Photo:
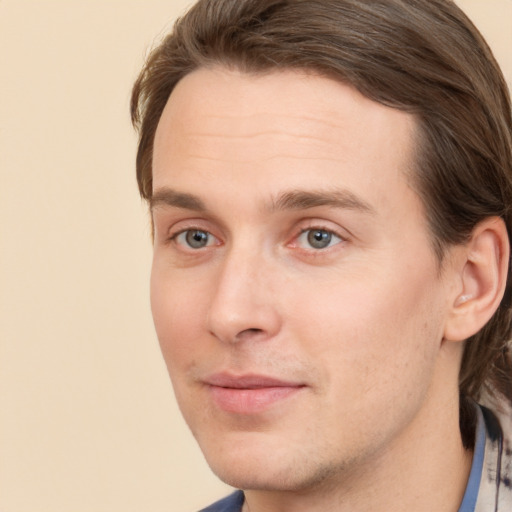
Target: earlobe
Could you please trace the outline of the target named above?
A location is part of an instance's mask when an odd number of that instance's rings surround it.
[[[469,240],[462,248],[462,259],[459,270],[460,285],[456,291],[445,327],[444,339],[451,341],[462,341],[477,333],[490,319],[497,309],[502,299],[506,286],[510,248],[506,227],[501,218],[493,217],[484,220],[475,227]]]

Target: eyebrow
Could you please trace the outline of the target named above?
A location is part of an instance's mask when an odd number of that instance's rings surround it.
[[[350,191],[343,189],[333,189],[335,190],[317,191],[312,191],[294,190],[282,193],[273,200],[271,206],[272,211],[307,209],[322,206],[326,206],[343,209],[353,210],[374,215],[376,213],[373,207],[368,203]]]
[[[373,207],[368,203],[350,191],[342,189],[336,189],[332,190],[309,191],[299,190],[285,191],[272,199],[268,208],[270,212],[290,210],[297,210],[308,209],[323,206],[352,210],[373,215],[376,213]],[[150,200],[150,208],[152,212],[157,207],[165,206],[191,210],[203,213],[207,212],[208,209],[203,201],[199,197],[192,194],[181,192],[165,187],[156,191],[152,196]]]
[[[207,210],[206,206],[200,198],[192,194],[184,193],[165,187],[165,188],[160,189],[153,194],[150,199],[150,210],[152,211],[156,208],[162,206],[166,206],[192,210],[200,212],[206,212]]]

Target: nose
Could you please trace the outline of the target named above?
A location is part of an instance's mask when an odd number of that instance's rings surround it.
[[[276,269],[271,263],[255,250],[238,250],[232,249],[225,257],[221,265],[209,309],[207,321],[210,332],[219,340],[226,343],[237,343],[250,340],[258,340],[262,341],[270,339],[278,333],[281,327],[281,316],[278,309],[276,290]]]

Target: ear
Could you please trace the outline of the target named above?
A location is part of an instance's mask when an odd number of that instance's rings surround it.
[[[451,303],[448,317],[445,326],[444,339],[451,341],[462,341],[477,333],[491,318],[497,309],[502,299],[506,287],[510,248],[508,236],[504,221],[497,217],[491,217],[479,223],[474,229],[468,242],[461,247],[460,258],[457,256],[456,277],[458,282],[450,299]]]

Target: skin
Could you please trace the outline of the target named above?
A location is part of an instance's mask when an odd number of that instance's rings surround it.
[[[255,76],[221,68],[200,69],[183,78],[172,93],[160,121],[154,143],[152,211],[155,235],[150,297],[157,333],[182,413],[214,472],[227,483],[246,490],[245,510],[252,511],[457,511],[464,491],[472,457],[462,449],[458,424],[458,374],[462,344],[445,340],[452,305],[461,291],[460,259],[455,249],[448,251],[442,270],[434,254],[421,201],[408,184],[414,163],[415,120],[411,115],[374,103],[347,86],[310,73],[278,72]],[[284,390],[227,394],[211,385],[212,374],[237,378],[256,375],[270,377],[286,383]]]

